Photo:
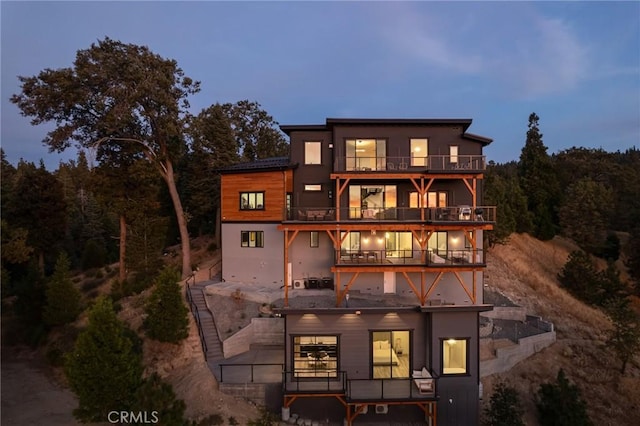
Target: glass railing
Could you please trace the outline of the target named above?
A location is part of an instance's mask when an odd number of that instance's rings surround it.
[[[382,379],[349,379],[347,382],[347,399],[351,401],[382,401],[386,400],[429,399],[433,399],[437,397],[437,377],[430,377],[428,378],[404,378]]]
[[[383,264],[388,266],[397,265],[425,265],[430,266],[459,265],[481,265],[485,263],[484,254],[483,249],[475,249],[467,248],[463,249],[437,250],[428,249],[426,250],[373,250],[369,249],[355,250],[345,250],[335,251],[336,265],[378,265]]]
[[[345,171],[352,172],[410,172],[435,171],[478,171],[486,169],[486,157],[483,155],[430,155],[425,157],[407,156],[377,156],[373,157],[359,156],[348,156],[336,158],[334,165],[334,171],[339,172]]]
[[[338,209],[331,207],[301,207],[284,210],[284,221],[300,221],[304,222],[315,221],[321,221],[330,222],[339,220],[340,222],[357,221],[405,221],[452,222],[496,222],[496,206],[478,206],[474,208],[470,206],[457,206],[437,208],[383,207],[362,207],[346,207]]]

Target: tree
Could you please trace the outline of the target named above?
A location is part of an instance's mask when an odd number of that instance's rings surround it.
[[[567,261],[558,275],[558,279],[563,286],[576,297],[590,304],[595,304],[599,302],[602,289],[598,279],[598,274],[589,255],[585,252],[581,250],[577,250],[570,253]]]
[[[215,233],[218,239],[218,230],[214,229],[214,223],[220,203],[220,178],[218,173],[212,173],[212,171],[239,162],[238,148],[230,122],[223,108],[219,103],[202,110],[193,120],[189,128],[189,133],[192,141],[191,146],[191,151],[185,160],[184,177],[181,181],[180,186],[183,190],[190,215],[191,215],[190,225],[200,235],[206,232]]]
[[[627,244],[625,251],[627,254],[627,259],[625,263],[627,267],[631,279],[635,284],[635,293],[640,295],[640,226],[636,226],[632,231]]]
[[[78,397],[79,407],[74,410],[74,416],[83,422],[104,421],[112,410],[125,411],[129,409],[142,382],[142,356],[136,349],[130,333],[126,327],[117,317],[110,300],[105,297],[99,297],[89,312],[89,322],[87,328],[79,334],[73,350],[65,359],[65,371],[72,390]]]
[[[45,254],[54,254],[64,239],[66,228],[66,207],[61,185],[57,179],[45,169],[44,163],[41,161],[38,168],[32,163],[20,162],[16,172],[16,179],[13,194],[8,202],[7,208],[3,215],[11,226],[29,230],[27,244],[33,248],[38,260],[38,264],[43,275],[45,271]]]
[[[183,301],[180,287],[177,283],[179,277],[173,269],[165,267],[156,279],[156,286],[147,303],[145,309],[147,316],[144,323],[148,336],[153,339],[165,342],[175,343],[179,342],[188,336],[188,310]]]
[[[586,411],[586,404],[582,398],[579,388],[575,385],[570,383],[566,377],[564,371],[560,369],[555,383],[542,383],[536,395],[536,405],[538,412],[538,418],[541,425],[548,426],[590,426],[592,423]]]
[[[611,190],[602,184],[587,178],[582,178],[568,187],[564,202],[559,211],[560,224],[565,235],[573,240],[582,248],[590,253],[595,253],[603,244],[606,237],[613,206],[613,195]]]
[[[238,150],[244,161],[248,162],[259,159],[284,156],[288,155],[288,145],[284,136],[277,126],[279,125],[267,112],[262,109],[260,103],[243,100],[234,104],[228,103],[221,105],[227,115],[232,127],[237,144]]]
[[[488,426],[525,426],[522,418],[524,411],[516,389],[502,382],[498,382],[491,397],[489,406],[485,411],[488,421]]]
[[[155,416],[161,424],[174,426],[191,425],[184,418],[184,413],[186,409],[186,405],[183,400],[177,399],[172,387],[170,384],[163,382],[156,372],[147,378],[136,392],[135,401],[132,412],[147,412],[149,417],[148,420],[153,421],[152,413],[155,412]]]
[[[67,324],[75,320],[78,315],[81,311],[81,295],[78,289],[74,286],[70,276],[70,266],[69,259],[66,253],[61,252],[55,266],[54,272],[49,281],[46,292],[46,303],[43,315],[44,322],[49,326],[57,326]]]
[[[606,311],[613,324],[614,328],[610,332],[608,343],[613,349],[621,363],[620,373],[624,374],[628,363],[640,350],[640,319],[636,313],[629,307],[629,300],[623,296],[618,296],[610,298],[605,306]]]
[[[22,92],[12,96],[11,101],[17,105],[24,116],[30,116],[34,125],[53,121],[58,126],[42,141],[53,151],[62,152],[74,142],[85,148],[96,148],[115,141],[137,147],[160,174],[165,182],[172,201],[180,233],[182,253],[182,274],[184,278],[191,273],[190,245],[186,219],[176,185],[174,162],[184,153],[183,124],[189,105],[187,96],[199,92],[199,83],[186,76],[174,60],[165,59],[154,53],[147,47],[128,44],[106,38],[87,49],[78,51],[72,68],[47,69],[32,77],[19,76]]]
[[[533,235],[540,239],[547,240],[553,238],[557,231],[557,224],[555,208],[559,202],[560,192],[551,159],[547,153],[547,148],[543,143],[538,124],[539,118],[536,113],[530,114],[526,141],[521,153],[518,172],[522,189],[528,200],[528,208],[533,216]]]

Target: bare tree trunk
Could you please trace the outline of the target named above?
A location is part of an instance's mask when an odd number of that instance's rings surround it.
[[[173,203],[180,234],[182,254],[182,277],[183,279],[192,274],[190,250],[190,243],[186,220],[180,198],[176,186],[172,163],[169,159],[164,161],[165,171],[163,175],[169,191],[169,193]]]
[[[119,250],[119,280],[122,286],[127,278],[126,269],[125,257],[126,253],[126,240],[127,236],[126,223],[126,218],[124,214],[120,214],[119,222],[120,224]]]

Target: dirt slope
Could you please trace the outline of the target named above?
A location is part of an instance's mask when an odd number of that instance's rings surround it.
[[[559,369],[563,368],[570,380],[578,385],[588,406],[588,411],[595,424],[616,426],[640,424],[640,370],[637,363],[629,366],[623,378],[618,372],[620,365],[606,343],[610,322],[602,312],[579,302],[558,286],[557,275],[565,263],[570,252],[576,248],[570,241],[557,237],[551,241],[543,242],[529,236],[514,234],[507,245],[493,247],[489,250],[486,285],[501,292],[519,305],[526,307],[529,313],[539,315],[555,323],[557,334],[557,343],[519,364],[508,372],[483,379],[485,397],[483,403],[486,407],[496,380],[506,381],[517,389],[526,409],[526,421],[528,425],[536,425],[536,411],[533,397],[541,383],[554,380]]]

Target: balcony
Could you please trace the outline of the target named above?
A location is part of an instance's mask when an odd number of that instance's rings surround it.
[[[349,157],[348,156],[336,158],[334,164],[334,172],[389,172],[393,173],[402,172],[420,173],[427,172],[476,172],[486,170],[486,157],[483,155],[431,155],[426,157],[417,157],[413,156],[393,157],[388,156],[372,157],[361,156]]]
[[[348,207],[337,209],[333,207],[303,207],[285,210],[283,215],[284,221],[305,222],[336,222],[339,213],[340,222],[430,222],[436,224],[444,224],[453,222],[460,223],[492,223],[496,221],[496,206],[478,206],[474,208],[470,206],[452,206],[437,208],[432,207],[424,208],[390,207],[391,208],[377,207],[362,208],[358,207]]]
[[[390,266],[395,265],[423,265],[435,267],[450,266],[466,266],[485,265],[484,252],[480,249],[465,249],[435,250],[430,249],[426,250],[341,250],[335,252],[336,260],[336,265],[380,265],[382,264]]]

